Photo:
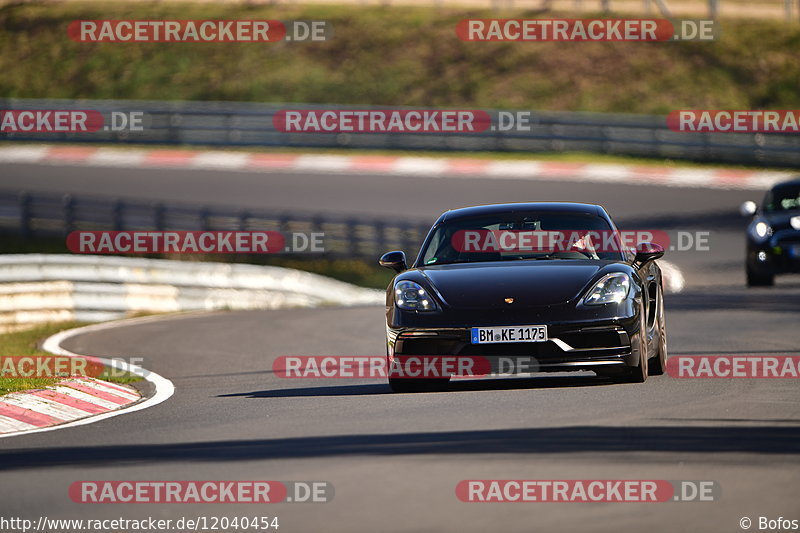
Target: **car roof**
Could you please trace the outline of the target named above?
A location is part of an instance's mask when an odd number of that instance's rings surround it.
[[[529,202],[527,203],[512,203],[483,205],[467,207],[451,210],[446,212],[440,217],[439,222],[476,216],[520,212],[536,211],[543,212],[564,212],[589,214],[604,217],[608,216],[603,208],[599,205],[569,202]]]
[[[791,187],[800,186],[800,177],[796,177],[787,181],[784,181],[773,185],[772,190],[779,190],[785,187]]]

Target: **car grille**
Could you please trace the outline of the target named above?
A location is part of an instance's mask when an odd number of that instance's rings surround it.
[[[551,338],[556,337],[571,347],[576,351],[564,351],[554,341],[525,343],[504,343],[476,345],[469,343],[469,330],[428,332],[429,336],[422,337],[418,336],[412,337],[401,334],[398,338],[395,348],[395,353],[405,355],[445,355],[503,357],[534,357],[543,361],[554,362],[599,358],[630,353],[630,341],[626,332],[621,328],[605,327],[550,332]]]

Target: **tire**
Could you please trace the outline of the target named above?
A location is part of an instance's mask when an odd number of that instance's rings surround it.
[[[663,375],[665,372],[668,358],[666,324],[664,309],[663,295],[663,291],[659,286],[658,321],[658,325],[659,341],[656,355],[648,364],[648,375],[652,376],[657,375]]]
[[[640,322],[639,331],[637,335],[639,356],[639,362],[637,366],[629,369],[628,371],[618,377],[617,380],[621,382],[632,383],[644,383],[648,375],[648,360],[647,337],[646,320],[643,303],[639,307]]]
[[[751,268],[749,264],[746,267],[747,287],[764,286],[774,286],[774,274],[770,272],[758,272],[752,268]]]
[[[399,393],[428,392],[440,391],[446,389],[451,377],[441,378],[432,378],[418,379],[398,377],[391,377],[391,374],[387,379],[392,392]],[[389,352],[387,347],[386,355],[387,361],[387,368],[392,368],[389,359]]]

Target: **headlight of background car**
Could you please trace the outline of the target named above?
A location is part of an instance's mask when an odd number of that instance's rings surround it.
[[[772,229],[766,221],[762,220],[755,220],[751,225],[749,229],[752,237],[758,242],[762,242],[767,240],[772,234]]]
[[[630,286],[630,280],[627,274],[621,273],[617,273],[607,275],[599,280],[588,293],[583,302],[588,305],[595,305],[611,303],[618,303],[622,301],[627,297]]]
[[[436,304],[425,289],[420,285],[412,281],[400,281],[395,284],[395,302],[398,307],[405,310],[426,311],[432,311],[436,310]]]

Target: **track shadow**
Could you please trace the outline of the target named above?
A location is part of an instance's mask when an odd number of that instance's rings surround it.
[[[258,391],[218,395],[218,397],[273,398],[298,397],[341,396],[351,396],[374,395],[391,394],[388,384],[382,382],[371,384],[341,385],[272,389]]]
[[[718,423],[722,421],[730,423],[746,423],[795,424],[800,425],[800,419],[759,419],[737,418],[714,419],[702,418],[688,418],[666,417],[659,417],[654,420],[687,423],[696,423],[700,422],[705,423]]]
[[[289,438],[214,441],[160,444],[141,443],[107,446],[49,447],[0,451],[0,471],[41,469],[60,466],[75,467],[139,465],[155,465],[162,463],[238,462],[244,461],[317,458],[324,457],[493,454],[557,454],[586,452],[607,453],[657,452],[718,454],[723,453],[800,454],[800,427],[754,425],[750,426],[676,426],[630,427],[588,426],[381,434],[359,434]]]
[[[479,391],[525,389],[540,389],[599,386],[614,384],[609,380],[592,376],[545,376],[532,378],[473,379],[467,380],[453,380],[438,392]],[[378,383],[289,388],[217,395],[221,397],[270,398],[295,397],[336,396],[355,396],[391,394],[391,390],[384,380]]]

